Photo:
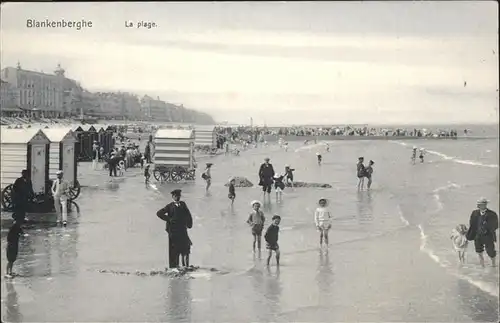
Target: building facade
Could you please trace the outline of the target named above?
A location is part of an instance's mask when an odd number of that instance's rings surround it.
[[[17,67],[7,67],[1,70],[1,78],[16,88],[19,94],[17,97],[17,104],[23,111],[40,111],[47,116],[59,116],[70,115],[73,109],[72,104],[73,100],[71,95],[72,91],[77,93],[79,87],[75,81],[64,77],[65,70],[58,66],[53,74],[47,74],[42,72],[32,71],[22,69],[19,63]]]
[[[17,112],[21,111],[18,105],[18,92],[16,88],[6,81],[0,80],[1,84],[0,85],[0,110],[3,112]]]
[[[147,95],[145,95],[141,100],[141,111],[142,111],[141,115],[148,119],[153,120],[165,121],[168,120],[167,107],[167,103],[163,101],[158,97],[155,99]]]

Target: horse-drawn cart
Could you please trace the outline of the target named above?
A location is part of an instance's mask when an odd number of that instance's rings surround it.
[[[159,129],[154,136],[154,152],[153,157],[154,169],[153,174],[156,180],[163,182],[166,181],[195,180],[194,145],[194,134],[193,130],[181,129]]]
[[[22,170],[26,169],[35,195],[34,197],[37,202],[32,204],[27,208],[32,212],[38,212],[46,209],[51,202],[49,175],[49,147],[50,141],[41,129],[32,128],[24,129],[5,129],[1,128],[1,185],[2,193],[1,200],[4,211],[11,211],[13,207],[12,199],[13,185],[17,178],[21,176]]]

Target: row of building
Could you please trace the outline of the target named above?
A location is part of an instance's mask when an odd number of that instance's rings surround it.
[[[86,90],[76,81],[65,76],[65,71],[59,64],[52,75],[41,72],[22,69],[21,65],[18,63],[17,67],[7,67],[1,70],[1,96],[0,108],[3,114],[15,114],[20,113],[31,116],[40,115],[46,118],[91,116],[92,117],[109,119],[148,120],[184,122],[194,122],[213,123],[212,118],[207,114],[184,108],[185,107],[162,101],[158,96],[156,99],[147,95],[141,98],[134,94],[125,92],[91,92]]]

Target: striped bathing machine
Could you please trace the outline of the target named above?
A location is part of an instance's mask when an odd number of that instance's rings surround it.
[[[183,179],[194,180],[195,176],[194,144],[195,138],[195,134],[193,130],[183,129],[159,129],[154,136],[154,143],[152,151],[154,170],[153,174],[156,180],[161,181],[178,181]]]

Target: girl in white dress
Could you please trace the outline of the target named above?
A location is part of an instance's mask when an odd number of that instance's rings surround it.
[[[315,224],[317,228],[320,233],[320,247],[322,247],[324,239],[325,246],[329,247],[328,246],[328,233],[331,226],[331,221],[332,217],[330,211],[326,208],[327,202],[326,198],[321,198],[318,202],[319,206],[315,209],[314,218]]]

